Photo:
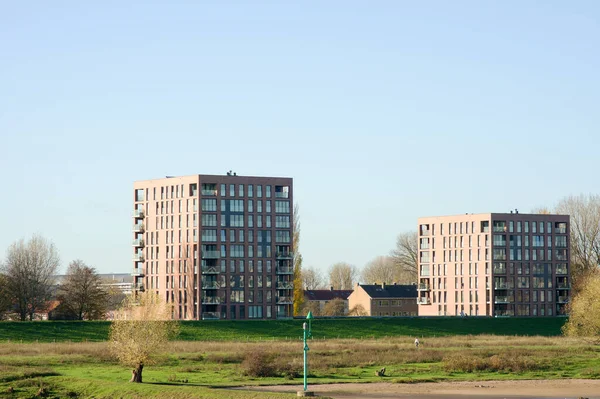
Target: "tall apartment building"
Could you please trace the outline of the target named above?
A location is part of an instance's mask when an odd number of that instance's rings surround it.
[[[133,242],[134,286],[137,291],[154,290],[170,304],[173,319],[267,319],[292,317],[293,291],[292,239],[293,235],[293,182],[292,178],[238,176],[230,172],[225,175],[195,175],[134,182]]]
[[[418,297],[419,315],[432,316],[436,315],[511,316],[544,316],[565,315],[570,291],[570,246],[569,235],[570,223],[568,215],[521,214],[517,211],[509,213],[466,214],[456,216],[426,217],[418,219]]]

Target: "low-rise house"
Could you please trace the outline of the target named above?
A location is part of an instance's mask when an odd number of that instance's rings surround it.
[[[330,289],[320,290],[304,290],[304,308],[312,311],[315,316],[320,316],[318,315],[341,316],[348,315],[349,308],[348,303],[348,298],[353,291],[351,290],[334,290],[332,286]],[[343,310],[343,314],[327,314],[327,304],[336,299],[340,300],[344,302]]]
[[[350,314],[356,316],[418,316],[417,295],[417,289],[416,285],[379,284],[367,285],[362,285],[357,283],[353,292],[348,298],[348,305],[350,310]]]

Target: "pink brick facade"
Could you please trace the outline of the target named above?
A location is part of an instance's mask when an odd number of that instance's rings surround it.
[[[507,316],[548,316],[565,315],[570,293],[570,268],[569,217],[565,215],[543,215],[524,214],[514,213],[469,214],[452,216],[418,218],[418,296],[419,316],[455,316],[462,315],[502,317]]]
[[[176,319],[261,319],[287,318],[292,316],[293,286],[293,253],[292,248],[293,226],[293,180],[288,178],[236,176],[232,173],[225,175],[195,175],[134,182],[133,240],[134,290],[154,290],[171,305],[172,317]]]

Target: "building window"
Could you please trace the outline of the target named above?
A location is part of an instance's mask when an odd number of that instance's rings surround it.
[[[224,184],[220,184],[220,195],[221,197],[225,197],[226,195],[226,185]]]
[[[217,203],[216,199],[202,199],[202,211],[206,211],[215,212],[217,211]]]
[[[276,201],[275,202],[275,212],[278,213],[290,213],[290,202],[288,201],[278,200]]]

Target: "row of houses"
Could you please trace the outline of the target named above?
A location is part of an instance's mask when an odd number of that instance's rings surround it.
[[[353,290],[334,290],[333,288],[321,290],[304,290],[304,309],[312,311],[318,315],[359,316],[418,316],[417,293],[417,285],[409,285],[385,284],[387,283],[366,285],[357,283]],[[342,314],[327,313],[328,304],[336,300],[344,304]]]

